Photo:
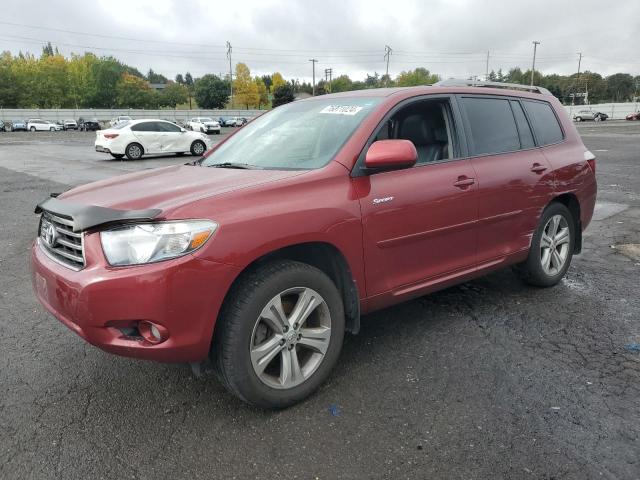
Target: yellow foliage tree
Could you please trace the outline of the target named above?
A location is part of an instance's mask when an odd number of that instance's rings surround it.
[[[287,83],[279,72],[276,72],[272,74],[272,83],[270,87],[271,93],[275,92],[276,89],[281,86],[286,84]]]
[[[254,81],[257,87],[258,95],[259,95],[258,108],[261,108],[262,105],[267,105],[269,101],[267,90],[267,88],[264,82],[261,77],[255,77]]]
[[[249,68],[243,63],[239,63],[236,65],[235,80],[233,81],[235,102],[249,109],[258,105],[260,100],[260,96],[258,91],[258,87],[251,77]]]

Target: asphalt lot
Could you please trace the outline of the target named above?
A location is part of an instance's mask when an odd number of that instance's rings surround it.
[[[112,356],[90,346],[49,315],[34,299],[29,278],[28,250],[38,225],[32,208],[51,192],[125,172],[188,161],[188,157],[159,157],[136,162],[118,161],[93,151],[94,134],[78,132],[33,133],[0,133],[0,370],[0,479],[172,478],[233,478],[544,479],[640,479],[640,259],[611,245],[640,244],[640,123],[606,122],[578,126],[587,147],[596,153],[599,196],[595,219],[586,233],[583,253],[575,258],[565,280],[551,290],[526,287],[508,270],[364,317],[360,335],[347,337],[339,365],[319,392],[301,404],[282,412],[264,412],[246,406],[227,393],[212,377],[194,378],[187,366],[156,364]]]

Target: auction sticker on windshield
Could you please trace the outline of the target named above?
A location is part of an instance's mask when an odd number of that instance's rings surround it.
[[[319,112],[320,113],[328,114],[351,115],[355,115],[364,108],[360,106],[346,105],[328,105]]]

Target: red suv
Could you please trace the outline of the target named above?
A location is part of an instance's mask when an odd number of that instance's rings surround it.
[[[33,287],[39,300],[58,319],[89,342],[108,352],[157,361],[200,363],[210,358],[223,384],[244,401],[273,409],[300,401],[320,385],[338,360],[345,332],[357,333],[362,315],[511,265],[530,284],[547,287],[559,282],[582,243],[582,233],[590,221],[596,197],[595,158],[584,145],[560,103],[543,88],[489,88],[446,82],[434,86],[359,91],[316,97],[278,107],[235,132],[195,162],[131,174],[82,186],[41,202],[35,212],[41,214],[39,234],[32,248]]]

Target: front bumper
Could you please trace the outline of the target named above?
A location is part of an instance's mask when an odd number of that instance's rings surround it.
[[[48,257],[36,240],[31,251],[32,285],[38,299],[48,311],[69,328],[90,343],[108,352],[125,356],[167,362],[199,362],[208,356],[214,328],[220,307],[231,284],[239,273],[240,268],[197,258],[194,254],[174,260],[139,266],[114,268],[107,265],[102,252],[98,233],[85,235],[86,268],[79,271],[73,271]],[[139,337],[128,336],[126,330],[144,320],[163,326],[168,332],[168,338],[159,344],[152,344]]]

